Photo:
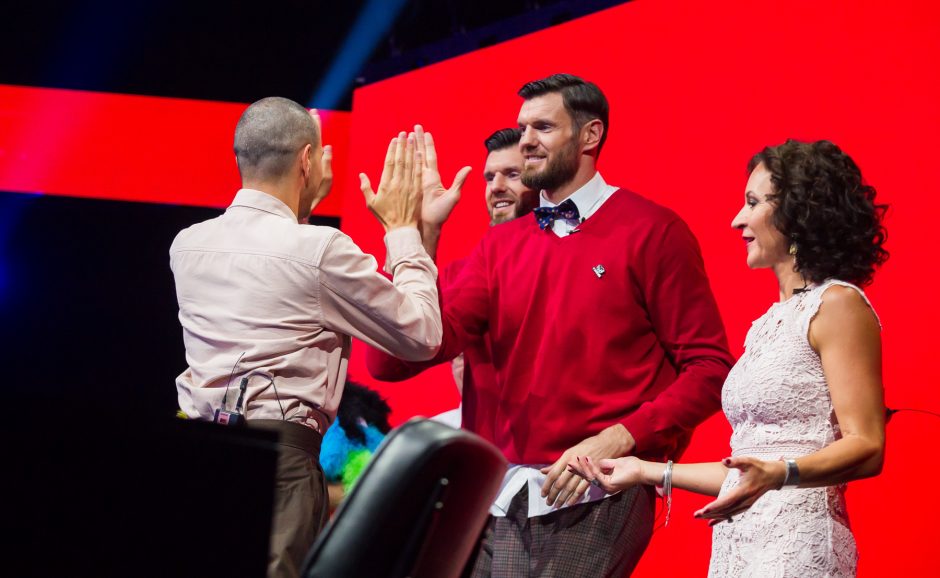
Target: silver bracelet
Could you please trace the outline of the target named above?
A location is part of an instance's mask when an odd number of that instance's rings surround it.
[[[672,481],[673,461],[669,459],[664,470],[662,482],[663,494],[666,500],[666,514],[664,526],[668,526],[669,520],[670,520],[672,499]]]
[[[798,486],[800,482],[800,474],[798,466],[795,459],[783,459],[786,469],[785,477],[781,487]]]

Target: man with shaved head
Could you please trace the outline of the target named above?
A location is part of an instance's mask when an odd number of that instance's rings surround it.
[[[326,519],[328,508],[325,482],[318,461],[321,436],[334,419],[343,391],[352,335],[388,353],[415,361],[432,358],[441,341],[441,326],[435,266],[423,247],[417,226],[421,203],[422,152],[417,150],[413,137],[400,133],[390,144],[377,194],[366,176],[360,175],[367,205],[386,229],[386,271],[392,275],[391,282],[377,271],[376,259],[363,253],[346,235],[333,228],[306,224],[311,209],[329,190],[330,150],[321,146],[318,116],[286,98],[267,98],[250,105],[236,126],[234,149],[243,186],[223,215],[180,231],[170,249],[170,260],[176,284],[188,368],[176,379],[180,409],[187,417],[220,423],[245,422],[250,426],[273,429],[281,434],[268,576],[297,577],[301,563]]]

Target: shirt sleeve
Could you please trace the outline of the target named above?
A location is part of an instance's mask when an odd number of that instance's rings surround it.
[[[690,432],[703,421],[720,409],[722,385],[734,361],[728,350],[724,327],[708,281],[698,243],[685,223],[675,217],[660,235],[651,235],[654,240],[642,247],[638,258],[642,264],[638,277],[641,291],[652,324],[660,343],[678,373],[676,379],[652,400],[642,404],[623,421],[624,425],[636,441],[635,453],[652,454],[658,450],[674,450],[679,437]]]
[[[378,272],[375,258],[364,253],[346,234],[336,233],[323,254],[320,265],[319,301],[323,317],[322,324],[332,330],[358,338],[371,346],[404,359],[417,361],[432,358],[440,347],[442,330],[438,290],[436,284],[437,268],[422,247],[418,230],[411,228],[399,228],[389,232],[385,238],[387,252],[386,271],[392,275],[391,281]]]
[[[403,361],[375,347],[367,348],[366,359],[367,369],[373,378],[385,381],[401,381],[415,376],[429,368],[451,360],[460,355],[475,336],[481,336],[486,331],[489,308],[489,295],[484,254],[485,238],[462,264],[462,270],[440,290],[443,331],[441,347],[432,359],[422,362]]]

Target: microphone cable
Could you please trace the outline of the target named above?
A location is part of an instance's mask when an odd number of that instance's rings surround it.
[[[233,377],[237,367],[241,359],[242,359],[246,352],[242,352],[242,353],[238,358],[232,368],[229,379],[226,386],[223,396],[221,410],[225,411],[227,404],[227,395],[231,381]]]
[[[910,412],[921,413],[929,415],[936,418],[940,419],[940,413],[935,412],[928,410],[916,408],[890,408],[886,407],[885,415],[885,419],[886,423],[890,422],[891,418],[898,412]]]

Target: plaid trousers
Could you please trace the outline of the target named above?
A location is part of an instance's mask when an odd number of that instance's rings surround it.
[[[506,517],[490,517],[484,531],[479,549],[470,563],[468,575],[474,578],[547,577],[595,576],[617,578],[630,575],[650,541],[655,515],[655,503],[653,487],[637,486],[609,498],[570,507],[542,516],[528,518],[527,488],[523,487],[512,500]]]

